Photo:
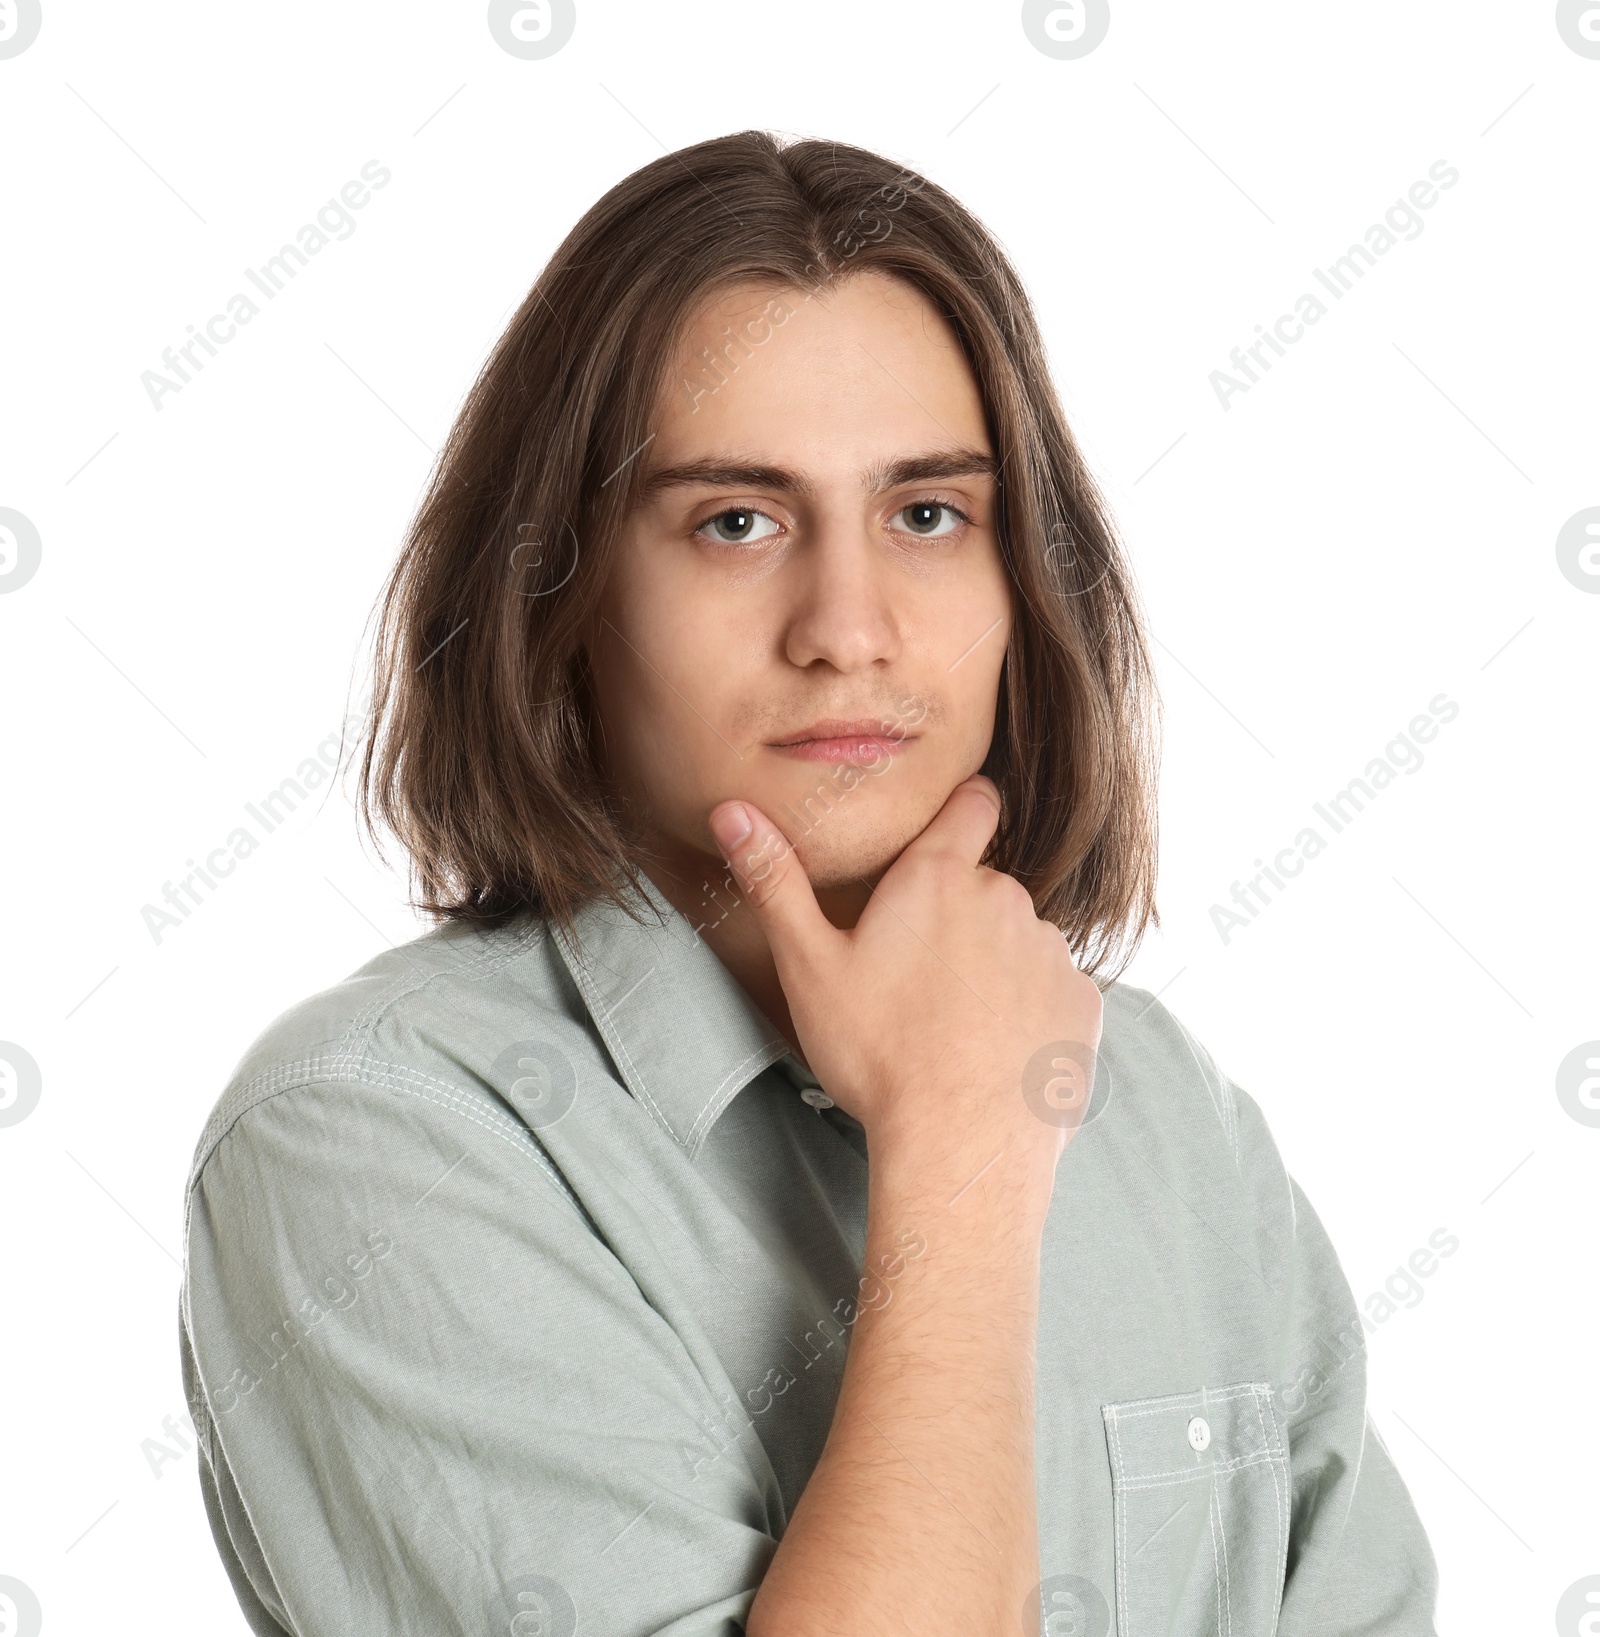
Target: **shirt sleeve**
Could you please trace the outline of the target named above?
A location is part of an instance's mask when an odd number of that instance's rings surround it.
[[[1432,1550],[1405,1485],[1366,1412],[1366,1338],[1353,1295],[1328,1236],[1307,1198],[1285,1170],[1258,1105],[1229,1082],[1238,1120],[1238,1154],[1247,1185],[1254,1189],[1262,1265],[1270,1271],[1280,1304],[1275,1394],[1287,1422],[1291,1489],[1291,1517],[1278,1637],[1435,1637],[1436,1566]]]
[[[777,1542],[778,1488],[752,1428],[729,1417],[724,1383],[710,1381],[563,1187],[469,1116],[369,1086],[319,1085],[279,1092],[242,1115],[206,1158],[189,1198],[182,1359],[203,1455],[202,1480],[212,1529],[250,1627],[262,1637],[389,1637],[405,1633],[571,1637],[574,1630],[624,1637],[725,1637],[740,1630]]]

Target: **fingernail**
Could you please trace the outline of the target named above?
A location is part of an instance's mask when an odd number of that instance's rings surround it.
[[[741,804],[734,803],[719,808],[710,820],[712,831],[725,856],[752,832],[752,824],[747,811]]]

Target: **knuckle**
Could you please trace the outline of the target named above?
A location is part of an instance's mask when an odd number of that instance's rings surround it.
[[[754,907],[759,909],[771,903],[781,890],[782,872],[776,870],[758,880],[749,880],[746,884],[745,891],[748,902]]]
[[[1012,875],[983,865],[978,873],[985,881],[989,892],[997,901],[1002,912],[1008,915],[1019,917],[1025,913],[1031,920],[1037,920],[1032,896],[1026,887]]]
[[[1052,922],[1036,918],[1037,940],[1054,956],[1058,952],[1061,959],[1070,967],[1071,961],[1070,952],[1059,928]]]

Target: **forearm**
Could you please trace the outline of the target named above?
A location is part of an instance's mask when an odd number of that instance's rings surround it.
[[[875,1164],[869,1186],[866,1279],[830,1435],[752,1607],[747,1628],[752,1637],[836,1637],[926,1630],[935,1610],[942,1628],[977,1631],[1014,1629],[1038,1577],[1034,1471],[1034,1385],[1040,1237],[1052,1177],[1037,1153],[986,1165],[989,1156],[903,1152]]]

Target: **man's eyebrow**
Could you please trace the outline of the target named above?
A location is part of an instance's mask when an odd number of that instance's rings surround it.
[[[787,468],[751,461],[703,459],[657,469],[643,477],[637,496],[640,503],[649,502],[672,487],[695,486],[776,490],[809,498],[815,488],[803,475]],[[958,448],[902,457],[874,466],[863,473],[863,492],[873,493],[914,484],[981,475],[998,478],[999,463],[993,455],[977,449]]]

